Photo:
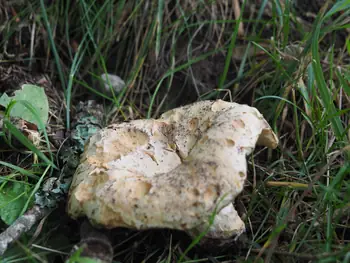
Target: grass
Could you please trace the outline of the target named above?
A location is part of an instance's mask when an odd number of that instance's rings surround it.
[[[235,18],[231,6],[224,1],[149,1],[104,1],[82,0],[73,4],[70,0],[48,2],[39,0],[23,8],[19,5],[0,4],[0,10],[13,10],[0,26],[0,92],[6,92],[10,89],[5,77],[6,68],[14,64],[25,72],[31,64],[33,73],[47,73],[52,80],[52,89],[64,94],[63,102],[55,104],[59,100],[55,92],[47,92],[51,102],[51,117],[68,130],[77,101],[96,98],[109,107],[108,118],[110,122],[153,117],[170,108],[202,99],[227,98],[227,90],[233,101],[255,106],[263,113],[280,138],[279,148],[273,152],[259,147],[249,159],[249,174],[245,189],[235,204],[246,223],[247,231],[234,253],[229,249],[212,254],[208,251],[194,248],[184,255],[192,244],[183,234],[169,230],[140,232],[121,230],[116,232],[115,262],[176,262],[181,258],[182,262],[223,262],[229,260],[240,262],[350,262],[350,171],[349,158],[350,120],[349,21],[350,1],[330,1],[316,8],[316,0],[307,5],[301,1],[263,1],[259,6],[250,0],[240,1],[241,15]],[[5,262],[62,262],[78,239],[77,224],[65,216],[64,208],[58,208],[35,229],[16,243],[1,260]],[[13,135],[22,143],[7,150],[0,150],[1,182],[22,181],[30,185],[29,197],[37,190],[43,178],[49,176],[58,148],[50,146],[51,133],[44,133],[46,143],[40,148],[34,145],[10,122],[6,120],[2,137]],[[127,85],[121,93],[112,95],[96,87],[97,77],[106,72],[121,76]],[[244,24],[244,35],[239,34],[239,20]],[[56,127],[50,122],[50,131]],[[39,164],[37,157],[44,162]]]

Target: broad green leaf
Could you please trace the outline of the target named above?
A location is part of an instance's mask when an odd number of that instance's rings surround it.
[[[48,101],[47,97],[43,88],[33,85],[27,84],[23,84],[21,90],[16,90],[14,97],[8,97],[7,94],[3,94],[0,99],[0,104],[5,107],[7,107],[11,100],[20,101],[26,101],[30,103],[36,110],[38,114],[37,118],[33,112],[28,110],[23,104],[17,103],[13,107],[10,113],[10,115],[14,117],[18,117],[27,121],[35,124],[39,127],[38,117],[44,125],[46,123],[48,119],[49,108]]]
[[[7,106],[11,100],[6,93],[2,93],[4,94],[0,97],[0,105],[5,106],[3,107],[7,107]]]
[[[8,225],[10,225],[17,219],[21,212],[28,198],[28,193],[30,189],[27,185],[17,182],[10,183],[9,181],[0,191],[0,216],[3,221]]]

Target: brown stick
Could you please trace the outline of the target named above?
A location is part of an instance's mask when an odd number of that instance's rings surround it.
[[[22,234],[26,233],[28,231],[38,222],[50,212],[51,210],[47,208],[42,208],[36,205],[29,210],[23,215],[20,217],[10,226],[3,232],[0,235],[0,255],[4,254],[8,247],[10,245],[20,238]]]

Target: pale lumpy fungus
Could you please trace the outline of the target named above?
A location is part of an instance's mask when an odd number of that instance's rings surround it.
[[[85,146],[85,150],[81,157],[81,162],[75,173],[69,193],[68,212],[71,217],[76,218],[86,216],[94,225],[109,228],[124,227],[136,229],[167,228],[183,230],[193,235],[205,229],[212,215],[217,212],[214,221],[206,236],[210,238],[227,238],[240,235],[246,228],[233,205],[234,199],[242,192],[247,173],[246,155],[251,154],[257,144],[272,148],[277,148],[278,139],[258,109],[245,105],[217,100],[215,101],[201,101],[165,112],[159,119],[145,119],[110,125],[91,137]]]

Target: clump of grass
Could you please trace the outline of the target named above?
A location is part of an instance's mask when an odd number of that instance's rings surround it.
[[[30,62],[36,65],[35,70],[49,73],[57,88],[65,93],[65,110],[60,113],[68,129],[76,101],[94,97],[111,107],[111,121],[154,116],[169,108],[201,99],[224,97],[227,90],[234,101],[253,105],[263,112],[281,138],[278,152],[258,148],[250,159],[250,176],[245,191],[236,204],[244,216],[247,228],[245,245],[234,255],[224,252],[214,259],[205,252],[191,252],[183,262],[200,262],[232,260],[252,262],[298,262],[309,261],[332,262],[347,262],[350,256],[349,249],[350,188],[349,183],[350,72],[348,66],[350,59],[348,32],[350,7],[347,1],[328,1],[323,5],[317,5],[317,0],[308,6],[302,1],[261,1],[260,6],[253,1],[237,1],[241,8],[240,16],[235,17],[233,6],[226,1],[102,1],[53,1],[50,5],[42,0],[24,8],[8,21],[6,30],[1,27],[1,46],[5,47],[19,35],[17,18],[34,33],[26,42],[34,44]],[[158,235],[151,232],[126,235],[118,234],[115,259],[130,263],[141,258],[145,261],[171,262],[179,260],[189,244],[184,236],[173,233],[175,238],[166,231]],[[34,242],[29,245],[27,236],[5,258],[5,262],[31,261],[36,263],[45,258],[64,257],[68,247],[76,241],[76,237],[68,238],[58,232],[74,224],[66,218],[65,225],[49,216],[46,224],[56,230],[43,229]],[[126,80],[126,87],[121,93],[110,96],[97,88],[96,77],[103,73],[114,73]],[[28,66],[27,60],[17,56],[16,60],[11,58],[12,63],[18,63],[22,67]],[[17,165],[19,174],[25,169],[31,174],[31,169],[15,163],[6,162],[7,166]],[[155,236],[165,242],[153,244]],[[243,25],[243,34],[239,25],[240,20]],[[53,242],[56,238],[64,241]]]

